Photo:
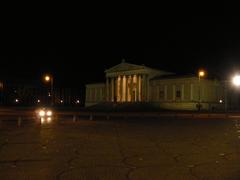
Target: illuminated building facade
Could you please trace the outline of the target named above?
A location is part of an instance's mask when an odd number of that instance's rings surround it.
[[[197,76],[178,76],[174,73],[150,68],[144,65],[138,65],[127,63],[125,61],[105,71],[106,77],[106,83],[88,84],[86,86],[86,91],[85,106],[89,106],[105,102],[120,103],[149,103],[160,108],[171,109],[194,110],[200,103],[201,109],[217,108],[221,108],[224,106],[221,104],[224,100],[224,95],[222,85],[217,81],[209,80],[204,78],[200,80]]]

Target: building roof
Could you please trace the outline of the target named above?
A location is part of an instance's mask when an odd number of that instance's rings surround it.
[[[173,74],[169,75],[163,75],[157,76],[151,79],[152,80],[160,80],[169,79],[173,79],[188,78],[199,78],[197,76],[192,74],[188,75],[182,75]]]
[[[105,69],[105,73],[112,72],[126,71],[133,70],[144,69],[145,67],[146,66],[132,64],[124,62],[121,63],[106,70]]]
[[[168,72],[152,68],[148,67],[144,65],[138,65],[124,62],[126,61],[124,60],[123,59],[121,63],[110,68],[106,70],[105,69],[105,73],[117,72],[126,71],[138,70],[143,69],[148,70],[155,71],[163,73],[172,74],[171,72]]]

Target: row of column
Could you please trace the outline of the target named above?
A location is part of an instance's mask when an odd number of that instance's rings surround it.
[[[106,97],[107,101],[118,102],[131,102],[144,101],[148,99],[148,84],[147,75],[141,75],[137,74],[139,75],[122,75],[115,77],[107,77],[106,80]]]

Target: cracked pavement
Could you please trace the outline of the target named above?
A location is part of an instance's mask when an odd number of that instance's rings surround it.
[[[70,118],[64,118],[54,119],[53,122],[46,124],[36,124],[34,119],[22,119],[20,126],[17,118],[1,118],[0,127],[0,179],[70,179],[100,179],[109,180],[116,179],[123,180],[176,179],[240,179],[240,121],[237,119],[220,120],[206,119],[183,119],[159,118],[109,119],[111,120],[101,119],[90,120],[82,119],[74,120]]]

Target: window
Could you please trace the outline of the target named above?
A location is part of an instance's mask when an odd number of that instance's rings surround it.
[[[178,90],[176,92],[176,98],[181,98],[181,92],[182,91]]]

